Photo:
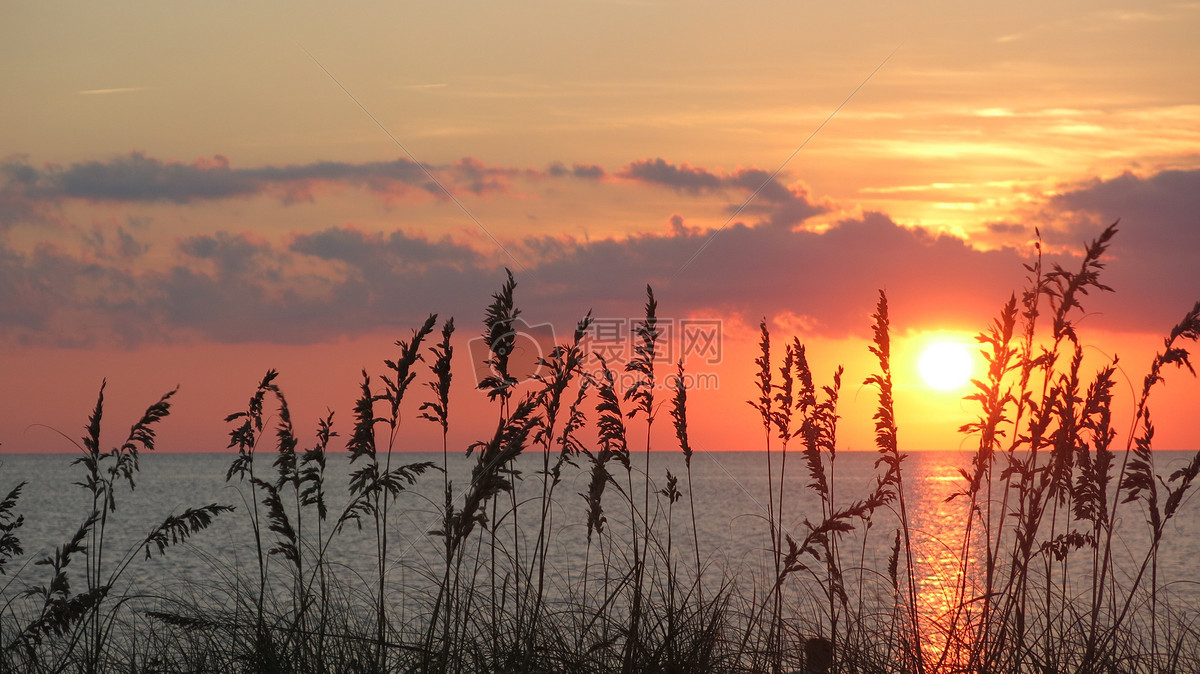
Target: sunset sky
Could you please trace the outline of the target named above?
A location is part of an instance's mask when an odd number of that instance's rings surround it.
[[[531,325],[550,324],[561,341],[587,310],[617,331],[639,317],[650,283],[678,353],[711,390],[693,392],[693,443],[706,450],[760,448],[761,432],[750,406],[758,322],[765,317],[778,349],[794,334],[804,342],[820,384],[844,364],[842,446],[871,449],[874,390],[860,385],[874,366],[866,349],[877,290],[886,289],[891,305],[901,446],[907,450],[970,446],[956,430],[976,408],[921,382],[916,363],[922,346],[937,339],[970,340],[1024,281],[1037,227],[1051,259],[1073,268],[1084,243],[1120,218],[1104,279],[1116,292],[1087,297],[1080,327],[1091,373],[1115,354],[1136,388],[1162,338],[1200,296],[1200,2],[671,3],[598,1],[537,3],[27,2],[7,7],[0,35],[0,452],[69,451],[82,430],[102,379],[108,377],[106,430],[112,443],[159,394],[180,385],[175,413],[162,425],[162,449],[221,450],[226,440],[225,414],[240,410],[267,368],[276,368],[306,440],[328,406],[344,437],[363,367],[375,375],[429,313],[454,317],[459,331],[451,441],[460,449],[491,430],[495,413],[472,388],[467,340],[480,334],[485,307],[510,268],[518,281],[517,301]],[[1188,373],[1171,370],[1154,406],[1159,448],[1196,449],[1200,387]],[[417,419],[413,399],[403,446],[432,450],[432,424]],[[717,325],[717,353],[683,345],[684,327]]]

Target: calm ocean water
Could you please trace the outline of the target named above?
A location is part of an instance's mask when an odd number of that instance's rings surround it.
[[[205,584],[238,568],[254,568],[248,485],[224,482],[231,454],[144,454],[135,492],[118,489],[118,508],[108,521],[107,557],[115,563],[127,553],[136,556],[122,580],[141,591],[163,590],[180,581]],[[728,574],[761,573],[769,567],[768,549],[766,455],[760,452],[713,452],[694,455],[692,473],[701,555],[716,568]],[[47,571],[31,563],[66,541],[82,521],[91,502],[83,489],[73,484],[83,476],[66,455],[9,455],[0,457],[0,489],[6,492],[22,480],[28,483],[15,509],[26,517],[19,532],[26,554],[10,563],[8,576],[19,578],[6,594],[27,583],[45,583]],[[905,480],[916,545],[921,588],[931,601],[948,590],[965,516],[963,500],[944,501],[961,481],[957,468],[968,465],[969,454],[958,452],[913,452],[905,462]],[[401,588],[420,583],[425,571],[439,568],[439,542],[426,533],[437,528],[443,481],[441,472],[428,472],[409,492],[402,494],[391,519],[390,580]],[[567,467],[557,488],[551,566],[559,582],[570,583],[584,566],[586,504],[578,494],[587,490],[586,464],[577,468]],[[1200,574],[1200,503],[1190,497],[1166,533],[1159,562],[1160,584],[1177,581],[1170,592],[1200,597],[1191,580]],[[166,515],[207,503],[229,504],[238,507],[188,544],[147,561],[137,544]],[[820,520],[819,499],[804,485],[809,481],[799,454],[790,453],[785,489],[785,523],[797,538],[803,537],[802,519]],[[842,504],[865,496],[876,477],[874,452],[841,452],[834,466],[835,499]],[[864,538],[854,538],[854,561],[870,569],[885,570],[895,528],[894,515],[884,512]],[[334,559],[369,576],[374,558],[374,533],[351,526],[335,540]],[[1144,517],[1136,503],[1124,506],[1116,548],[1120,568],[1135,568],[1146,540]],[[344,502],[348,455],[330,454],[327,480],[331,513],[337,513]],[[680,477],[680,489],[685,489],[683,458],[676,452],[652,454],[650,472],[656,489],[664,485],[666,469]],[[691,551],[691,527],[686,496],[674,506],[672,530],[677,550]],[[539,455],[523,458],[519,500],[540,496]],[[448,473],[460,502],[474,459],[452,455]],[[1158,452],[1158,471],[1165,476],[1191,459],[1189,452]],[[613,535],[621,535],[620,509],[614,497],[607,502]],[[432,461],[441,465],[442,454],[396,454],[397,462]],[[257,471],[270,475],[270,455],[262,455]],[[639,473],[633,483],[640,504],[642,486]],[[657,512],[658,527],[665,527],[666,509]],[[644,456],[635,456],[635,469],[644,468]]]

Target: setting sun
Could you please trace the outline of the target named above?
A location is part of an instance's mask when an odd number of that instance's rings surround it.
[[[919,371],[924,382],[930,387],[945,391],[956,389],[964,385],[970,379],[972,366],[970,354],[966,344],[944,341],[930,344],[922,352],[918,365]]]

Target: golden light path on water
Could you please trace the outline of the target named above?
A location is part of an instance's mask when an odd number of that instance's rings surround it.
[[[960,642],[952,645],[947,643],[947,633],[954,632],[959,639],[965,634],[964,615],[955,615],[965,603],[958,597],[960,579],[963,572],[962,545],[967,526],[968,502],[962,497],[947,501],[949,495],[963,487],[964,479],[958,469],[970,464],[970,455],[966,453],[931,452],[914,455],[908,469],[913,471],[905,490],[910,494],[909,512],[911,519],[922,643],[927,662],[938,662],[945,651],[944,666],[965,665],[967,644]],[[977,595],[983,572],[979,554],[972,547],[965,570],[968,581],[964,599],[967,603]]]

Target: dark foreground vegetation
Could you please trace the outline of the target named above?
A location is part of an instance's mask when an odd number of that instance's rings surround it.
[[[1078,269],[1042,268],[1040,254],[1029,266],[1028,287],[1011,297],[978,339],[989,366],[968,397],[979,415],[962,429],[976,450],[947,497],[964,504],[960,539],[949,543],[959,569],[947,579],[950,609],[923,609],[892,396],[888,304],[882,292],[874,315],[873,346],[879,369],[865,381],[878,393],[876,480],[867,492],[846,494],[834,478],[841,369],[819,384],[800,341],[773,343],[764,322],[755,374],[769,484],[762,524],[771,545],[766,572],[746,573],[706,554],[696,526],[683,366],[662,369],[656,301],[650,289],[632,360],[618,373],[582,346],[589,319],[545,360],[537,380],[519,385],[509,363],[517,317],[512,276],[495,295],[484,320],[492,375],[480,383],[499,417],[494,433],[465,449],[475,463],[469,484],[454,484],[438,463],[404,463],[401,419],[425,419],[449,433],[453,321],[430,316],[378,375],[364,373],[353,421],[336,431],[332,414],[318,421],[314,442],[301,441],[273,371],[266,374],[245,409],[229,416],[231,461],[226,477],[248,496],[240,506],[203,505],[168,516],[134,549],[112,550],[109,517],[138,471],[138,453],[154,449],[156,424],[169,414],[172,392],[150,407],[118,447],[102,450],[103,387],[83,437],[77,475],[92,504],[52,554],[18,570],[10,562],[21,557],[21,484],[0,502],[0,670],[36,672],[774,672],[800,669],[805,638],[818,634],[834,642],[835,672],[1200,672],[1200,632],[1194,607],[1175,605],[1157,573],[1163,537],[1200,473],[1200,452],[1183,469],[1164,475],[1155,464],[1149,397],[1170,367],[1192,368],[1184,345],[1200,336],[1200,302],[1170,332],[1137,393],[1131,420],[1113,418],[1115,362],[1086,374],[1075,326],[1086,293],[1101,290],[1101,257],[1116,229],[1111,227],[1089,246]],[[121,582],[130,566],[164,554],[236,516],[251,521],[253,559],[225,568],[211,584],[143,593]],[[417,480],[440,483],[439,523],[419,544],[433,551],[416,581],[395,578],[393,522]],[[582,568],[568,584],[551,568],[556,528],[587,527]],[[350,575],[330,555],[350,527],[374,537],[373,568]],[[651,451],[651,427],[672,423],[686,470],[660,475]],[[1116,567],[1114,528],[1146,528],[1133,570]],[[326,480],[327,447],[339,432],[346,440],[351,471],[347,485]],[[882,537],[892,552],[883,568],[872,568],[865,553],[867,537]],[[564,489],[562,472],[568,461],[589,472],[586,490]],[[814,493],[821,506],[796,518],[789,504],[802,489]],[[512,468],[519,455],[537,456],[540,470],[521,475]],[[627,390],[616,390],[617,373],[635,381]],[[398,603],[418,607],[399,616]]]

